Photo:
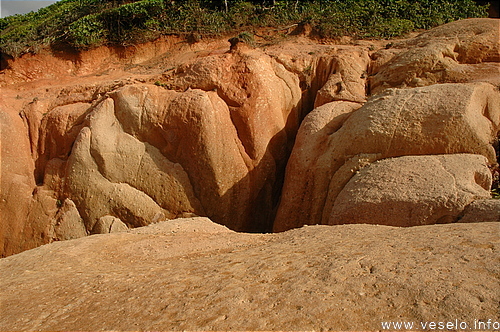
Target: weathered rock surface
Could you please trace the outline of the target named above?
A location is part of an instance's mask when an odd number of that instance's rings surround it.
[[[384,50],[372,56],[375,60],[379,58],[384,59],[385,63],[378,63],[373,69],[370,83],[371,93],[378,93],[387,88],[399,88],[425,86],[438,83],[454,82],[461,83],[465,82],[484,81],[500,86],[500,21],[496,19],[471,19],[452,22],[425,32],[414,38],[394,45],[395,50]]]
[[[258,51],[248,51],[209,56],[177,70],[172,85],[178,92],[151,85],[131,85],[118,90],[88,113],[89,125],[82,130],[74,145],[67,167],[67,195],[76,202],[90,232],[98,219],[104,215],[114,215],[131,227],[142,226],[160,219],[160,215],[173,218],[187,214],[205,215],[236,230],[252,231],[270,229],[277,173],[282,172],[298,125],[300,91],[297,77],[271,58]]]
[[[72,145],[83,126],[85,116],[91,105],[87,103],[78,102],[62,106],[55,107],[42,118],[40,122],[40,128],[38,128],[38,140],[37,145],[33,147],[36,160],[36,172],[37,182],[43,182],[44,175],[47,173],[46,167],[49,162],[54,159],[66,160],[71,151]],[[54,186],[56,190],[61,188]]]
[[[91,231],[98,219],[106,215],[116,216],[131,227],[143,226],[166,217],[173,217],[184,212],[196,212],[197,203],[188,178],[182,168],[169,161],[154,147],[138,140],[123,130],[134,115],[141,116],[132,113],[129,118],[124,114],[123,126],[115,115],[115,102],[109,97],[101,103],[89,115],[89,126],[82,129],[74,144],[72,153],[67,163],[66,191],[69,197],[74,201],[86,223],[87,230]],[[133,108],[122,110],[122,113],[133,112]],[[153,85],[150,89],[157,90]]]
[[[0,72],[2,159],[0,196],[0,256],[9,255],[56,240],[69,239],[97,232],[137,227],[169,218],[202,215],[236,230],[258,232],[271,231],[277,213],[274,230],[283,230],[311,223],[328,223],[337,196],[358,169],[377,160],[408,155],[471,153],[487,157],[490,164],[497,162],[491,143],[498,135],[500,116],[498,90],[498,24],[497,20],[477,19],[450,23],[383,49],[387,41],[357,41],[350,45],[321,44],[301,35],[253,49],[241,42],[230,50],[226,40],[201,40],[194,44],[179,43],[179,37],[166,37],[156,42],[120,49],[104,47],[63,57],[51,55],[48,50],[11,61],[8,68]],[[447,84],[404,91],[387,89],[430,85],[445,82],[476,82],[472,84]],[[296,137],[300,123],[313,106],[299,133]],[[363,106],[371,92],[378,94]],[[296,149],[288,162],[293,143]],[[289,172],[284,186],[285,166]]]
[[[92,230],[92,234],[102,234],[119,232],[128,230],[129,229],[126,224],[121,221],[120,219],[113,216],[108,215],[102,217],[97,221]]]
[[[88,234],[83,221],[73,201],[69,199],[65,199],[57,213],[51,226],[51,232],[49,231],[53,240],[58,240],[58,241],[74,239],[86,236]]]
[[[31,155],[30,142],[24,122],[16,110],[16,104],[8,104],[0,92],[0,95],[0,202],[0,256],[10,255],[47,243],[44,238],[48,238],[47,227],[57,211],[56,201],[51,192],[42,190],[35,190],[34,163]]]
[[[489,222],[491,221],[500,222],[500,199],[480,199],[472,202],[464,211],[459,221],[464,223],[483,222]]]
[[[419,322],[460,321],[473,328],[474,319],[500,321],[500,200],[490,200],[491,170],[498,158],[493,147],[500,130],[498,20],[477,19],[450,23],[382,50],[385,41],[360,41],[353,45],[321,45],[302,36],[252,50],[241,42],[230,50],[226,41],[201,41],[188,46],[177,37],[121,50],[102,48],[63,58],[45,54],[18,59],[0,74],[0,256],[13,256],[0,259],[0,330],[381,330],[382,322],[409,321],[424,329]],[[283,231],[309,224],[331,224],[301,228],[277,234],[244,234],[230,230],[270,232],[275,214],[274,230]],[[353,223],[366,223],[416,227],[396,227]]]
[[[183,91],[188,88],[199,89],[206,91],[215,91],[225,102],[229,108],[232,120],[247,154],[253,162],[255,168],[259,163],[270,163],[270,158],[277,159],[285,157],[285,149],[288,143],[287,136],[295,136],[299,123],[299,104],[301,93],[297,76],[287,71],[284,66],[260,51],[254,50],[248,50],[244,52],[228,53],[203,59],[187,66],[178,67],[170,85],[170,87]]]
[[[340,52],[340,54],[329,57],[331,62],[330,74],[327,80],[317,93],[315,103],[315,108],[333,101],[346,101],[362,103],[366,102],[366,93],[367,87],[366,80],[368,76],[368,70],[370,59],[367,52],[354,52]]]
[[[465,322],[473,328],[474,318],[499,321],[500,223],[430,225],[408,228],[368,225],[312,226],[278,234],[248,234],[234,233],[205,219],[197,218],[169,221],[126,232],[91,236],[75,240],[54,243],[0,260],[0,300],[2,307],[0,330],[345,330],[381,330],[381,322],[401,321],[418,322],[440,321]]]
[[[408,156],[386,159],[370,164],[356,173],[338,195],[334,203],[333,208],[327,222],[331,225],[339,224],[360,223],[396,226],[412,226],[456,222],[465,208],[475,199],[481,198],[486,199],[491,197],[490,190],[492,184],[490,171],[485,157],[477,155],[456,154],[432,156]]]
[[[486,157],[490,163],[496,163],[495,151],[491,144],[498,134],[500,122],[500,96],[496,88],[486,82],[476,84],[442,84],[410,89],[392,89],[374,97],[360,108],[346,116],[318,108],[306,117],[298,133],[296,144],[288,164],[282,198],[274,226],[276,232],[307,224],[327,224],[337,196],[358,169],[376,160],[407,155],[425,155],[467,153],[478,154]]]

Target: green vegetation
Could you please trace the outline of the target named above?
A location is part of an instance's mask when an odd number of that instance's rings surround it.
[[[67,47],[83,49],[105,44],[126,45],[152,40],[163,34],[196,34],[200,36],[214,36],[229,33],[244,33],[245,38],[253,35],[247,31],[263,27],[280,27],[298,23],[310,23],[321,37],[329,38],[347,35],[357,38],[389,38],[398,36],[416,29],[426,29],[455,20],[465,18],[486,16],[486,6],[477,6],[473,0],[260,0],[249,1],[237,0],[112,0],[62,0],[38,11],[23,15],[17,15],[0,19],[0,52],[14,56],[29,52],[36,52],[40,46]]]

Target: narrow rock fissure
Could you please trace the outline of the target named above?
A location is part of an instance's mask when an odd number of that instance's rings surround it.
[[[325,61],[324,57],[315,59],[316,65],[314,74],[310,76],[302,76],[296,73],[299,79],[299,86],[307,85],[308,89],[302,93],[302,96],[297,106],[299,109],[298,113],[300,117],[298,120],[298,128],[299,128],[307,115],[315,109],[314,105],[318,93],[327,82],[329,77],[337,72],[338,68],[338,63],[335,59],[331,59],[328,63],[326,71],[319,66],[318,62]],[[286,173],[286,171],[288,164],[296,138],[297,131],[294,136],[289,139],[290,149],[286,151],[288,152],[281,168],[276,170],[275,177],[275,182],[273,187],[272,210],[270,212],[272,216],[272,220],[270,222],[269,230],[265,230],[263,232],[272,231],[275,222],[276,216],[281,200]],[[334,100],[338,102],[343,100]],[[321,73],[317,71],[324,71]]]
[[[493,147],[495,151],[496,155],[496,161],[497,161],[496,165],[493,165],[491,170],[492,172],[492,189],[491,187],[492,195],[496,198],[500,198],[500,131],[498,134],[497,132],[497,137],[493,144]]]

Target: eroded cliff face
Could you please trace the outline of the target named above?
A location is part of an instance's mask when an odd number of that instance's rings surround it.
[[[163,220],[196,215],[207,217],[234,230],[252,232],[280,231],[309,224],[372,223],[405,226],[458,221],[474,200],[489,198],[492,178],[490,169],[497,161],[493,145],[500,127],[499,21],[492,19],[475,19],[451,23],[385,48],[385,42],[361,42],[356,45],[317,44],[303,35],[255,49],[242,44],[230,50],[227,41],[212,41],[188,45],[169,39],[127,50],[99,49],[73,56],[45,55],[18,59],[1,72],[1,152],[0,251],[4,257],[45,243],[142,226]],[[382,167],[372,162],[384,160],[400,170],[400,177],[376,175]],[[426,162],[445,168],[442,177],[424,173]],[[429,180],[436,185],[437,206],[432,195],[419,197]],[[409,206],[419,213],[402,216],[389,211]],[[413,161],[403,156],[442,155],[429,161]],[[408,173],[415,175],[419,190],[409,190]],[[372,213],[379,202],[385,213]],[[352,197],[366,197],[351,204]]]

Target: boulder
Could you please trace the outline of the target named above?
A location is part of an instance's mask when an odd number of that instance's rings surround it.
[[[91,233],[94,234],[102,234],[119,232],[128,230],[129,229],[126,224],[122,222],[119,218],[113,216],[107,215],[100,218],[99,219],[94,226]]]
[[[484,81],[500,86],[500,40],[499,36],[500,26],[500,21],[496,19],[479,18],[456,21],[443,25],[422,33],[414,38],[398,43],[393,46],[397,51],[390,51],[384,50],[371,56],[376,59],[380,58],[387,61],[372,68],[370,83],[370,90],[372,94],[377,94],[387,88],[400,88],[424,86],[440,83],[451,82],[458,83]],[[392,58],[387,56],[390,52],[394,54]]]
[[[399,226],[412,226],[456,222],[464,209],[477,198],[485,199],[490,197],[490,191],[492,179],[485,156],[466,154],[451,154],[449,155],[419,156],[406,156],[381,160],[364,167],[356,173],[338,195],[334,203],[328,221],[329,225],[359,223]]]
[[[471,153],[485,156],[491,164],[496,163],[495,151],[491,143],[496,139],[500,123],[500,94],[492,85],[485,83],[476,84],[443,84],[411,89],[392,89],[374,97],[338,125],[335,113],[325,113],[325,118],[317,116],[319,109],[307,116],[300,130],[287,169],[281,202],[277,214],[274,229],[280,231],[307,224],[328,224],[334,202],[337,196],[357,170],[369,163],[380,159],[410,155],[425,155]],[[322,144],[311,144],[317,148],[309,148],[307,162],[303,162],[304,146],[308,146],[309,135],[313,141],[323,140]],[[328,122],[328,116],[333,125],[331,129],[322,130]],[[318,138],[311,133],[319,133],[324,138]],[[318,120],[317,126],[310,124]]]
[[[474,201],[469,205],[465,209],[460,217],[459,222],[465,223],[474,222],[500,222],[500,199],[480,199]]]
[[[54,219],[52,235],[53,240],[58,240],[58,241],[74,239],[84,237],[88,235],[83,221],[73,201],[69,199],[65,199],[61,204],[60,201],[55,202],[61,205]]]
[[[358,52],[351,50],[340,52],[330,57],[330,73],[324,85],[317,92],[314,106],[318,107],[326,103],[334,101],[345,101],[363,103],[366,101],[366,94],[367,90],[366,83],[368,76],[368,70],[370,59],[366,52]],[[322,70],[321,65],[316,70]]]

